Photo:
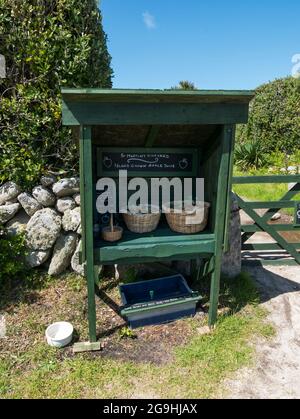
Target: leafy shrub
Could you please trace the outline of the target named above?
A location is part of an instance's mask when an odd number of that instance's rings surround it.
[[[186,91],[193,90],[198,90],[198,89],[193,82],[187,80],[183,80],[179,82],[177,86],[175,86],[171,87],[171,90],[188,90]]]
[[[257,89],[255,99],[251,102],[250,107],[249,123],[238,127],[237,136],[239,143],[259,142],[263,152],[267,153],[280,151],[286,154],[293,153],[299,148],[300,140],[300,81],[291,77],[280,79],[264,85]]]
[[[258,169],[264,166],[267,161],[265,156],[261,145],[259,141],[251,141],[253,142],[238,144],[235,149],[235,164],[242,170],[254,169]]]
[[[9,282],[13,280],[24,276],[28,269],[25,262],[26,249],[25,244],[25,239],[24,235],[15,235],[17,236],[8,235],[5,229],[0,226],[0,286],[5,282]]]
[[[61,119],[61,103],[60,90],[62,86],[75,87],[103,87],[110,88],[112,84],[112,71],[110,65],[111,59],[106,47],[106,36],[102,28],[101,15],[94,0],[0,0],[0,35],[1,53],[6,57],[7,73],[6,79],[0,79],[0,183],[9,180],[14,180],[23,185],[29,185],[35,182],[43,168],[52,169],[78,170],[78,156],[69,128],[62,128]]]
[[[298,169],[298,173],[299,172],[300,164],[300,150],[299,150],[292,154],[284,153],[279,151],[275,152],[272,153],[267,156],[267,162],[270,169],[274,172],[279,172],[283,170],[281,169],[285,169],[288,172],[288,168],[292,166],[296,168],[296,173]]]

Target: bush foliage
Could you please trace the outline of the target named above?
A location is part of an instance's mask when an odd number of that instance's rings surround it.
[[[262,152],[269,153],[279,151],[289,154],[299,150],[300,140],[300,81],[289,76],[289,78],[279,79],[267,84],[263,85],[256,90],[256,98],[251,102],[250,111],[249,124],[238,127],[238,141],[241,143],[254,143],[259,142]]]
[[[266,156],[262,151],[262,147],[259,141],[237,144],[235,148],[235,164],[242,170],[257,169],[264,166],[267,162]]]
[[[5,282],[9,282],[16,279],[20,279],[24,276],[28,269],[25,262],[26,248],[24,235],[19,235],[13,236],[8,234],[4,228],[0,224],[0,267],[1,265],[0,274],[0,286]]]
[[[78,157],[71,138],[70,130],[61,126],[61,109],[60,90],[61,86],[76,87],[85,87],[89,86],[110,88],[112,84],[112,72],[110,64],[111,59],[107,49],[106,36],[102,27],[101,15],[95,0],[0,0],[0,53],[6,57],[7,77],[0,80],[0,183],[12,179],[26,185],[34,182],[45,167],[49,169],[77,170]]]

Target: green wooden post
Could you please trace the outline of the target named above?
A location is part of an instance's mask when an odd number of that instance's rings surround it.
[[[229,172],[231,161],[230,157],[233,145],[234,129],[232,125],[224,125],[221,137],[221,155],[220,168],[218,176],[218,183],[216,203],[216,214],[214,230],[216,239],[215,246],[215,267],[211,277],[210,303],[209,312],[209,326],[213,327],[217,319],[218,302],[219,298],[220,282],[221,268],[224,240],[224,235],[226,219],[228,195],[230,186],[230,177]]]
[[[89,333],[90,342],[96,342],[96,318],[95,295],[94,266],[94,248],[93,225],[93,184],[92,161],[92,151],[91,126],[82,126],[80,133],[80,167],[81,189],[82,200],[81,209],[82,228],[83,252],[83,258],[82,262],[85,262],[85,273],[87,281],[88,299],[88,311]]]
[[[229,248],[229,230],[231,214],[232,200],[231,196],[232,186],[233,175],[234,159],[235,134],[236,130],[235,126],[234,125],[232,128],[231,150],[229,151],[231,152],[229,162],[229,175],[228,182],[227,201],[226,218],[225,223],[224,244],[224,252],[228,252]]]
[[[86,261],[86,254],[85,247],[86,249],[85,240],[85,234],[84,236],[85,228],[85,205],[84,207],[85,199],[84,178],[84,168],[83,163],[84,165],[83,152],[83,128],[81,125],[80,128],[79,146],[80,154],[80,161],[79,165],[80,175],[80,186],[81,208],[81,215],[82,237],[82,246],[81,263],[85,263]]]

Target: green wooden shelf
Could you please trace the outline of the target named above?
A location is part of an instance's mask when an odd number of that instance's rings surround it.
[[[198,234],[185,235],[172,232],[169,228],[162,227],[151,233],[141,234],[136,234],[129,231],[124,231],[123,237],[121,241],[115,243],[111,243],[100,240],[96,243],[96,247],[94,251],[95,261],[100,264],[110,264],[121,263],[126,264],[136,259],[143,258],[143,261],[153,261],[157,259],[177,259],[188,255],[197,257],[201,254],[207,255],[215,253],[215,235],[206,231],[202,233]]]

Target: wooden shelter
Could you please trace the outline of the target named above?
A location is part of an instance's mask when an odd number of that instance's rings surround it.
[[[230,197],[236,124],[247,123],[249,103],[253,96],[253,92],[247,91],[114,90],[92,89],[63,89],[63,124],[75,128],[79,138],[82,222],[82,261],[85,265],[88,290],[88,310],[90,343],[96,341],[95,289],[98,285],[98,279],[95,275],[97,265],[130,264],[169,260],[194,259],[201,257],[206,261],[200,274],[211,276],[209,323],[213,327],[217,317],[220,275],[222,253],[226,247],[230,209]],[[143,170],[132,170],[131,176],[141,176],[145,178],[182,176],[205,178],[205,200],[211,204],[208,226],[205,231],[198,234],[181,234],[172,232],[163,220],[154,232],[140,235],[125,231],[121,240],[115,243],[108,243],[93,234],[93,225],[99,219],[96,209],[96,181],[103,176],[111,176],[117,178],[117,165],[119,153],[146,153],[156,155],[167,153],[174,164],[170,169],[155,170],[151,167]],[[174,168],[181,160],[185,161],[180,170]],[[103,166],[104,158],[109,159],[109,165]]]

